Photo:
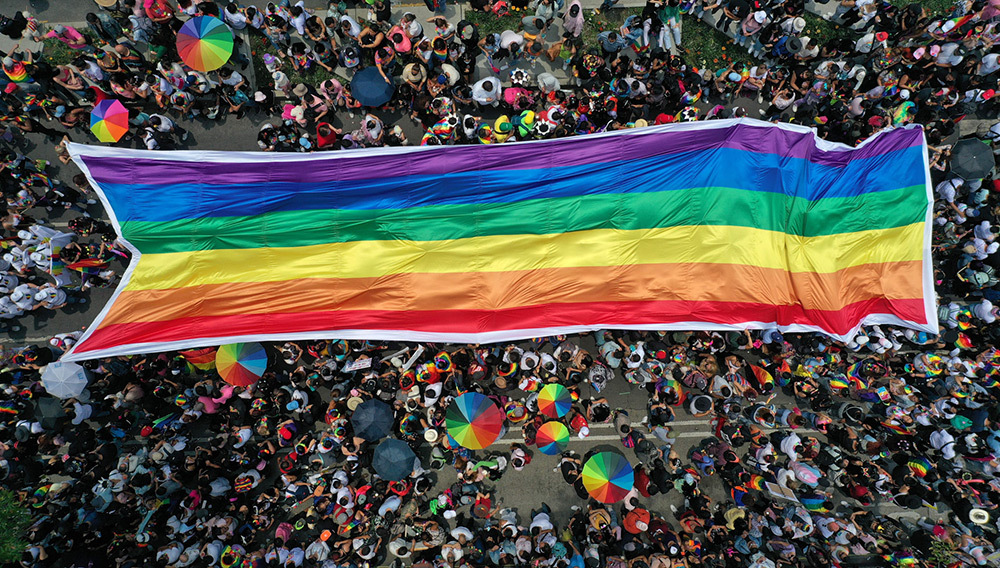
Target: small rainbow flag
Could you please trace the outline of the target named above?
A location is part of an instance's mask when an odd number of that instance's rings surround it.
[[[971,350],[973,348],[973,344],[971,338],[967,335],[963,333],[959,333],[957,338],[955,342],[955,346],[961,349],[967,350]]]
[[[201,349],[181,351],[179,353],[185,360],[188,365],[197,369],[205,371],[210,370],[215,368],[215,361],[217,350],[216,348],[205,348]]]
[[[759,366],[750,364],[749,366],[759,385],[762,392],[766,393],[771,391],[774,386],[774,377],[766,370]]]
[[[834,389],[846,389],[850,387],[850,384],[847,379],[841,376],[835,376],[829,379],[829,386]]]
[[[812,512],[828,512],[829,510],[824,505],[827,499],[824,496],[815,494],[799,495],[798,500],[802,503],[803,507]]]

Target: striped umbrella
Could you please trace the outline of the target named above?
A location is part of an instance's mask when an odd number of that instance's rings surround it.
[[[624,456],[614,452],[600,452],[590,457],[585,463],[581,475],[584,485],[591,497],[602,503],[614,503],[622,500],[633,487],[634,479],[633,469]]]
[[[536,445],[541,452],[547,455],[556,455],[562,452],[568,444],[570,439],[569,430],[563,423],[556,421],[548,421],[539,428],[536,434]]]
[[[468,449],[476,450],[486,448],[498,439],[502,431],[504,420],[504,415],[494,402],[482,394],[471,392],[456,397],[449,406],[445,416],[447,432],[456,443]]]
[[[202,16],[189,19],[177,33],[177,51],[184,62],[193,69],[204,72],[215,70],[226,64],[233,52],[234,41],[232,31],[223,21],[217,18],[208,16]]]
[[[226,382],[235,386],[245,387],[257,382],[266,369],[268,360],[264,347],[258,343],[238,343],[220,346],[218,350],[215,361],[217,372]]]
[[[539,392],[537,399],[538,410],[550,418],[560,418],[566,415],[569,411],[572,405],[572,398],[570,392],[562,384],[552,383],[544,386]]]

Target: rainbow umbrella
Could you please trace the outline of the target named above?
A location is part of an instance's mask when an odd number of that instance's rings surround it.
[[[570,392],[560,384],[552,383],[544,386],[540,391],[537,398],[537,403],[539,411],[551,418],[560,418],[566,415],[570,410],[572,403],[572,398]]]
[[[570,437],[568,428],[563,423],[556,421],[548,421],[539,428],[536,434],[536,445],[541,452],[547,455],[556,455],[562,452],[568,444]]]
[[[494,402],[484,395],[470,392],[457,397],[452,401],[447,410],[445,416],[447,432],[458,444],[468,449],[476,450],[486,448],[499,438],[503,427],[504,415]]]
[[[129,112],[118,99],[105,99],[95,106],[91,113],[91,130],[100,142],[111,143],[119,141],[129,129]]]
[[[235,386],[245,387],[256,383],[267,368],[268,359],[264,347],[258,343],[237,343],[220,346],[215,359],[217,372],[226,382]]]
[[[208,16],[193,17],[185,23],[177,34],[177,50],[184,63],[195,70],[206,72],[220,68],[228,61],[233,52],[234,41],[232,31],[223,21],[217,18]]]
[[[581,475],[584,485],[591,497],[602,503],[614,503],[622,500],[633,487],[634,478],[633,469],[629,463],[622,455],[612,452],[602,452],[595,454],[586,461]]]

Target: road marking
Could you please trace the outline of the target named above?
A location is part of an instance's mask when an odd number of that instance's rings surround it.
[[[673,439],[702,438],[714,437],[714,432],[711,430],[702,430],[704,431],[688,432],[679,433],[669,437]],[[615,435],[591,435],[581,439],[585,441],[620,441],[622,437]],[[514,443],[524,443],[523,438],[505,438],[495,441],[492,445],[508,445]],[[815,430],[805,429],[801,428],[796,431],[803,434],[808,433],[814,434],[819,432]],[[662,443],[662,441],[654,437],[649,437],[649,439],[655,443]],[[764,430],[779,430],[777,429],[770,429],[764,428]],[[707,425],[709,421],[705,421],[703,424]]]
[[[43,336],[39,337],[28,337],[19,339],[13,338],[0,338],[0,344],[19,344],[24,345],[30,343],[41,343],[48,342],[52,336]]]

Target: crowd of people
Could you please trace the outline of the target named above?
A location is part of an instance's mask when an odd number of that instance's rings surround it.
[[[447,345],[335,340],[269,345],[269,370],[253,385],[236,387],[183,351],[90,361],[88,390],[43,412],[40,373],[78,339],[80,331],[58,334],[49,343],[5,350],[0,383],[0,483],[33,513],[22,566],[338,566],[534,566],[604,568],[973,565],[994,563],[1000,517],[1000,369],[995,180],[961,178],[950,171],[950,142],[964,117],[997,115],[1000,2],[963,1],[944,14],[872,0],[843,0],[834,17],[851,33],[822,44],[806,36],[803,1],[652,1],[588,45],[580,0],[470,0],[486,17],[521,16],[518,28],[485,34],[472,20],[448,21],[443,0],[428,0],[431,19],[393,10],[389,0],[373,0],[360,22],[341,3],[316,12],[285,0],[255,7],[226,1],[96,0],[85,29],[43,24],[28,12],[0,16],[0,33],[20,41],[3,59],[0,80],[0,188],[5,196],[0,274],[0,323],[14,333],[28,312],[86,302],[86,289],[115,283],[114,263],[127,257],[109,223],[101,221],[85,176],[59,181],[52,164],[26,156],[40,133],[50,140],[68,169],[65,142],[89,140],[89,108],[112,97],[130,109],[131,131],[122,143],[158,150],[182,147],[198,121],[266,117],[257,141],[264,151],[316,151],[405,144],[503,143],[682,121],[748,116],[812,125],[824,139],[853,144],[886,127],[915,121],[925,126],[935,187],[934,250],[941,330],[935,335],[884,326],[863,327],[849,343],[809,334],[605,331],[501,345]],[[173,39],[185,19],[200,14],[219,16],[242,37],[264,39],[264,54],[240,45],[227,67],[205,74],[183,66]],[[611,424],[635,470],[634,489],[619,503],[592,500],[581,478],[592,426]],[[474,452],[450,443],[443,415],[455,395],[472,391],[488,395],[506,413],[509,443]],[[376,442],[355,435],[352,411],[369,398],[386,401],[394,411],[392,436],[408,443],[418,457],[408,478],[382,480],[371,467]],[[577,438],[551,473],[537,471],[538,390],[553,381],[569,387],[577,401],[562,420]],[[709,18],[759,63],[707,66],[682,47],[684,14]],[[540,496],[533,511],[505,507],[497,481],[517,475],[560,475],[580,498],[570,509]],[[343,78],[370,66],[395,87],[392,98],[377,108],[363,106]],[[73,62],[55,65],[24,47],[46,37],[73,50]],[[704,421],[708,434],[693,447],[679,441],[670,423],[689,416]],[[648,393],[646,409],[623,409],[611,393],[628,387]],[[398,111],[419,126],[420,141],[382,118]],[[251,85],[248,56],[259,57],[268,74]],[[996,125],[976,135],[993,144],[1000,136]],[[69,218],[65,232],[46,215]],[[292,82],[324,71],[330,79]]]

